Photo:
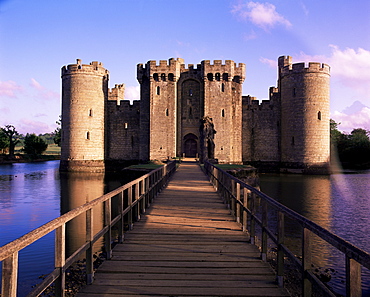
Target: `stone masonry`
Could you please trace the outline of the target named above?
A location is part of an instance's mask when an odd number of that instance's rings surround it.
[[[140,84],[140,100],[131,103],[124,99],[124,84],[116,85],[113,89],[108,89],[108,71],[104,69],[101,63],[93,62],[89,65],[83,65],[79,59],[76,64],[69,65],[62,68],[62,149],[61,171],[103,171],[110,164],[124,164],[135,162],[153,160],[164,160],[178,156],[199,157],[201,161],[207,159],[221,163],[244,163],[271,170],[294,170],[300,172],[327,172],[330,157],[329,104],[329,90],[330,68],[327,64],[311,63],[307,66],[303,63],[293,64],[291,57],[281,56],[278,61],[278,87],[270,87],[270,98],[261,102],[250,96],[242,96],[242,85],[245,79],[245,64],[227,60],[223,63],[219,59],[212,62],[205,60],[195,66],[191,64],[186,66],[183,59],[178,58],[165,61],[149,61],[145,64],[137,64],[137,78]]]

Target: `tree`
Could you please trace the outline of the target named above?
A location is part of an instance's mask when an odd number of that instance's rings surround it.
[[[40,155],[46,150],[48,146],[46,142],[40,137],[34,134],[28,134],[25,136],[24,143],[24,147],[23,149],[26,154],[29,154],[35,156]]]
[[[3,151],[3,153],[5,149],[9,147],[9,141],[8,136],[4,133],[2,129],[0,129],[0,151]]]
[[[332,145],[334,145],[335,146],[338,142],[342,135],[342,134],[338,129],[338,125],[339,127],[340,123],[336,123],[333,119],[330,119],[330,137]]]
[[[341,162],[355,168],[368,168],[370,165],[370,146],[369,131],[364,129],[358,128],[353,130],[352,130],[351,134],[343,134],[338,141],[337,144],[339,156]]]
[[[9,145],[9,158],[12,159],[14,158],[14,149],[16,145],[19,141],[19,139],[18,137],[19,133],[18,133],[13,125],[7,125],[3,128],[1,128],[2,132],[8,137]]]
[[[60,148],[61,144],[61,118],[59,115],[59,120],[55,122],[58,126],[54,132],[55,134],[54,139],[54,143],[58,145]]]

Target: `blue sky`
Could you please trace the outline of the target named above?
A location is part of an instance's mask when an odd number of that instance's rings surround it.
[[[294,62],[310,61],[328,63],[331,67],[331,117],[342,124],[338,127],[349,132],[354,128],[360,127],[370,129],[370,1],[366,0],[312,0],[308,1],[286,0],[275,1],[217,0],[44,0],[0,0],[0,125],[13,124],[20,133],[45,133],[54,131],[60,112],[60,70],[62,66],[75,63],[77,58],[88,64],[92,61],[101,61],[110,72],[110,86],[120,83],[126,84],[126,99],[138,99],[139,84],[136,79],[136,65],[151,60],[167,60],[172,57],[184,58],[186,64],[197,64],[204,60],[232,60],[246,64],[247,76],[243,86],[243,94],[263,99],[268,98],[268,87],[276,85],[277,76],[276,61],[280,55],[291,55]]]

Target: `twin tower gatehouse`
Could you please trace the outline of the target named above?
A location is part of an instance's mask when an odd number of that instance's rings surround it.
[[[78,171],[101,172],[136,162],[154,160],[165,160],[175,157],[199,157],[200,161],[207,160],[222,163],[243,163],[274,170],[295,170],[301,172],[327,172],[330,158],[329,89],[330,69],[328,65],[317,63],[300,63],[292,64],[292,58],[283,56],[278,59],[278,87],[270,87],[270,98],[261,102],[250,96],[242,96],[242,85],[245,79],[245,64],[226,60],[224,64],[219,59],[212,62],[205,60],[196,65],[185,65],[184,60],[179,58],[166,61],[152,61],[137,65],[137,78],[140,84],[140,100],[131,102],[124,99],[124,85],[120,84],[111,89],[108,88],[109,73],[99,61],[84,65],[78,58],[77,63],[62,67],[62,134],[61,171]]]

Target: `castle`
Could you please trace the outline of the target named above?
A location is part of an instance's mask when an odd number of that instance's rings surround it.
[[[124,99],[124,85],[120,84],[111,89],[108,88],[109,73],[100,62],[93,62],[88,65],[84,64],[78,58],[77,63],[62,67],[62,126],[61,171],[82,171],[99,172],[139,161],[164,160],[178,156],[197,157],[201,160],[210,160],[221,163],[243,163],[275,170],[294,170],[298,172],[324,172],[328,170],[330,156],[329,95],[330,68],[327,64],[313,63],[292,63],[292,57],[280,56],[278,60],[278,87],[270,87],[270,98],[261,102],[250,96],[242,96],[242,85],[245,79],[245,64],[226,60],[224,64],[219,59],[212,62],[205,60],[197,65],[185,65],[184,60],[179,58],[166,61],[149,61],[145,64],[137,64],[137,78],[140,84],[140,99],[131,103]]]

